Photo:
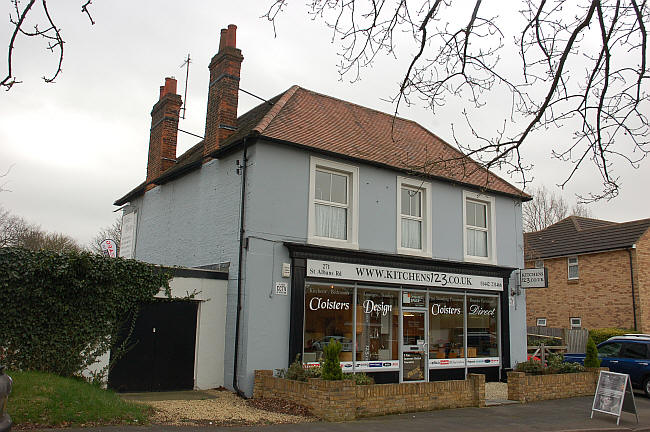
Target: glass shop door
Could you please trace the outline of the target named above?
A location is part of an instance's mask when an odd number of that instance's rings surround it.
[[[423,382],[428,380],[428,354],[427,343],[428,337],[427,312],[420,310],[407,310],[402,310],[402,342],[400,382]]]

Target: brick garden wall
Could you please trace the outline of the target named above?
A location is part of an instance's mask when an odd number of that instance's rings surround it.
[[[548,375],[527,375],[522,372],[508,372],[508,399],[522,402],[523,403],[544,400],[557,399],[582,396],[592,396],[595,392],[600,370],[609,370],[606,368],[598,368],[586,372]]]
[[[361,417],[449,408],[456,408],[473,406],[480,407],[485,406],[485,375],[470,374],[467,380],[414,383],[389,384],[358,386],[351,380],[335,381],[326,381],[319,379],[309,379],[306,383],[273,377],[271,370],[255,370],[254,398],[268,397],[283,398],[308,407],[317,417],[330,421],[339,421],[350,420]]]

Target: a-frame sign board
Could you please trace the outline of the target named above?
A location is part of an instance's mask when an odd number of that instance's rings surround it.
[[[635,402],[629,375],[620,373],[601,371],[600,373],[591,413],[591,418],[593,418],[594,411],[616,416],[618,426],[622,411],[634,414],[638,425],[638,416]]]

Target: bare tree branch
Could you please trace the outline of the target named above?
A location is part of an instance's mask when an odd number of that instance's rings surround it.
[[[617,167],[627,165],[638,168],[649,152],[650,125],[646,114],[650,108],[650,96],[648,91],[647,34],[645,23],[650,19],[650,8],[646,0],[520,0],[519,23],[510,16],[508,26],[503,25],[501,16],[490,16],[492,8],[481,8],[481,0],[466,2],[447,0],[309,0],[311,18],[323,20],[341,44],[339,73],[356,82],[363,68],[371,67],[379,54],[397,57],[396,48],[412,53],[404,63],[404,72],[392,101],[397,115],[401,103],[412,104],[417,99],[434,111],[445,104],[448,98],[464,99],[469,105],[462,113],[463,122],[451,126],[457,148],[478,163],[479,167],[454,156],[445,160],[435,157],[420,166],[412,165],[407,153],[403,164],[415,173],[444,168],[467,175],[484,174],[487,187],[490,177],[487,170],[502,169],[514,176],[525,187],[530,180],[532,166],[525,157],[532,136],[543,137],[547,130],[562,128],[572,131],[572,139],[547,142],[551,157],[567,162],[568,170],[560,186],[566,186],[575,176],[579,168],[590,164],[600,176],[603,185],[578,198],[582,203],[618,196],[621,179],[616,175]],[[509,117],[486,123],[475,120],[493,93],[510,96]],[[503,30],[514,25],[520,25],[515,38],[517,58],[508,57]],[[274,26],[286,4],[286,0],[272,0],[265,16]],[[520,69],[508,67],[515,61],[520,62]]]
[[[43,80],[47,83],[53,82],[62,73],[62,68],[65,42],[62,37],[61,30],[56,24],[48,8],[47,0],[29,0],[25,6],[22,8],[20,0],[10,0],[13,6],[15,16],[10,14],[9,21],[13,27],[13,31],[8,44],[7,73],[4,78],[0,81],[0,86],[9,91],[14,85],[23,82],[17,80],[14,71],[13,59],[16,39],[20,35],[27,37],[31,37],[42,38],[47,42],[46,49],[58,55],[58,63],[54,71],[50,76],[43,76]],[[44,16],[43,20],[46,25],[45,29],[40,28],[38,23],[33,25],[33,30],[27,30],[27,19],[34,16],[35,5],[40,5]],[[93,3],[89,0],[82,6],[81,11],[87,15],[90,20],[92,26],[95,24],[88,7]]]

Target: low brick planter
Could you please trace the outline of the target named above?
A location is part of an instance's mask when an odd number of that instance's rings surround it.
[[[508,399],[523,402],[523,403],[544,400],[557,399],[582,396],[590,396],[594,395],[600,371],[609,369],[605,368],[594,368],[585,372],[561,374],[537,375],[528,375],[522,372],[508,372]]]
[[[313,414],[322,419],[330,421],[341,421],[370,416],[472,406],[481,407],[485,406],[485,375],[470,374],[466,380],[413,383],[387,384],[357,386],[354,382],[349,380],[337,381],[326,381],[319,379],[310,379],[306,382],[293,381],[274,377],[271,370],[255,370],[254,398],[266,397],[283,398],[310,408]]]

